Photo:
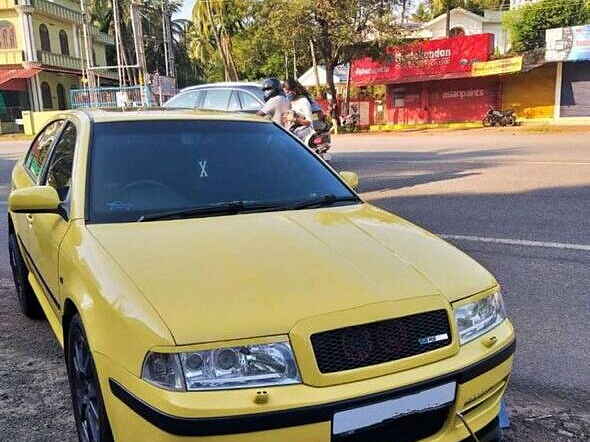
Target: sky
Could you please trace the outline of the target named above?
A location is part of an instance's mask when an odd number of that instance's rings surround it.
[[[195,0],[184,0],[183,5],[183,7],[179,13],[172,17],[176,19],[180,18],[185,19],[190,19],[193,6],[195,2]]]

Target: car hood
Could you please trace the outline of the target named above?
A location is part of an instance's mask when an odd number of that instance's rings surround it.
[[[299,321],[314,316],[380,302],[437,295],[453,301],[490,288],[496,283],[492,276],[472,259],[437,237],[396,216],[366,204],[324,209],[259,213],[204,218],[137,223],[88,225],[89,231],[131,278],[159,313],[179,345],[244,338],[285,334]]]

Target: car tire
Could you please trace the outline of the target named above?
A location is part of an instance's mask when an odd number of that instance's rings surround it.
[[[28,270],[21,253],[15,232],[9,233],[9,258],[16,292],[21,312],[27,317],[33,319],[39,319],[44,318],[44,314],[37,298],[28,280]]]
[[[76,314],[71,320],[67,335],[66,362],[76,426],[80,442],[112,442],[113,438],[102,396],[94,362],[80,316]]]

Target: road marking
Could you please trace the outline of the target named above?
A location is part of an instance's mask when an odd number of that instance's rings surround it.
[[[444,239],[453,240],[472,241],[477,242],[494,243],[519,246],[534,247],[548,248],[565,249],[583,251],[590,251],[590,245],[565,243],[553,242],[547,242],[524,240],[482,237],[476,236],[444,234],[440,234],[439,236]]]
[[[575,165],[590,166],[590,162],[581,161],[583,162],[549,161],[528,161],[506,160],[490,160],[482,158],[483,159],[467,159],[445,160],[434,159],[430,160],[429,159],[421,160],[397,160],[381,161],[379,160],[370,162],[373,164],[446,164],[474,163],[479,164],[514,164],[537,165]]]

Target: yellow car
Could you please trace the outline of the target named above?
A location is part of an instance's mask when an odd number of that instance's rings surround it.
[[[78,434],[82,441],[328,442],[431,441],[493,440],[497,438],[500,403],[511,372],[515,339],[496,280],[475,261],[434,235],[363,201],[356,191],[359,179],[353,172],[338,173],[281,128],[256,116],[169,110],[68,112],[51,121],[37,136],[26,155],[15,165],[9,202],[10,258],[20,304],[26,317],[45,316],[64,349]]]

